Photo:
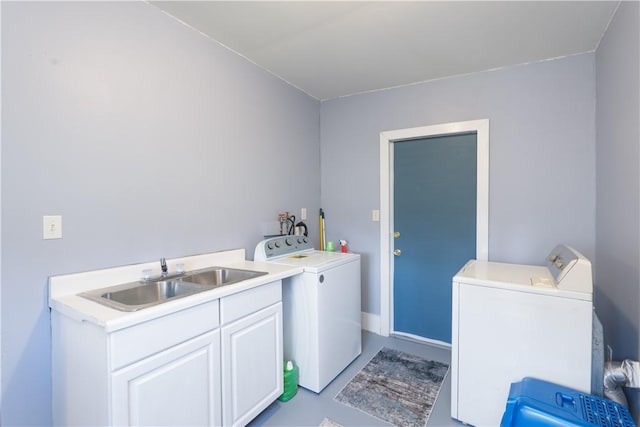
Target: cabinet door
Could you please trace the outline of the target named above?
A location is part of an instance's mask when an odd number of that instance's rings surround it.
[[[216,330],[175,346],[127,367],[114,372],[112,378],[113,425],[170,426],[194,426],[221,425],[220,408],[220,331]]]
[[[282,351],[282,304],[278,303],[267,308],[238,320],[222,328],[222,377],[223,425],[245,425],[275,400],[283,392]]]

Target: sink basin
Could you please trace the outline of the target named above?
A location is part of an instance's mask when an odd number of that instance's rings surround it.
[[[207,290],[208,288],[200,285],[179,280],[162,280],[148,283],[142,282],[138,282],[90,291],[79,294],[84,297],[116,309],[124,311],[134,311],[162,303],[171,300]]]
[[[185,273],[178,278],[165,279],[149,282],[143,281],[109,287],[80,293],[80,296],[121,311],[135,311],[156,305],[172,300],[208,290],[218,286],[227,285],[268,274],[264,272],[218,267],[209,268]]]
[[[186,282],[192,283],[204,286],[217,286],[226,285],[268,274],[265,272],[218,267],[212,267],[210,268],[187,273],[181,278]]]

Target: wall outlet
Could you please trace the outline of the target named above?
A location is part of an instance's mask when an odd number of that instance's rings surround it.
[[[380,220],[380,211],[378,210],[372,210],[372,214],[371,219],[373,222],[379,222]]]
[[[305,208],[301,208],[301,220],[307,220],[307,209]]]
[[[62,217],[58,215],[56,216],[43,216],[43,239],[62,239]]]

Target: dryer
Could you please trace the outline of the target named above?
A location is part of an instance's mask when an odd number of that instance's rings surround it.
[[[465,423],[477,426],[499,426],[508,396],[510,383],[520,381],[525,377],[533,377],[552,382],[587,393],[591,393],[592,351],[592,263],[577,251],[565,245],[558,245],[547,258],[545,266],[523,265],[471,260],[454,276],[452,286],[452,385],[451,416]]]
[[[283,280],[283,319],[284,355],[286,360],[292,360],[299,367],[299,385],[317,393],[323,389],[361,353],[361,287],[360,254],[321,251],[315,250],[307,237],[290,235],[270,238],[259,242],[254,251],[254,261],[262,261],[303,267],[303,273]]]

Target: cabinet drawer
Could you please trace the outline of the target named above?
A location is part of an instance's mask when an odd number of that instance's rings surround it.
[[[237,319],[265,308],[282,300],[282,290],[281,281],[277,281],[222,298],[220,302],[221,324],[227,324]]]
[[[141,359],[202,334],[218,327],[220,323],[219,311],[219,302],[216,300],[142,323],[110,334],[111,370],[115,370]]]

